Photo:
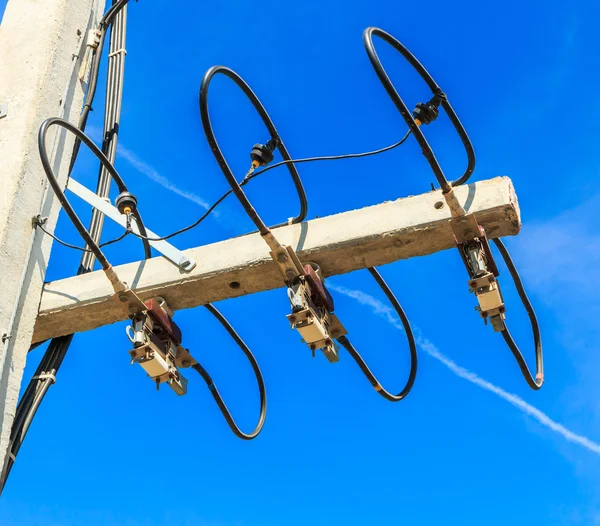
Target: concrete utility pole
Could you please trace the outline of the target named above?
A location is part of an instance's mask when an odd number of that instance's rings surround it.
[[[319,263],[324,276],[345,273],[367,267],[383,265],[402,259],[429,254],[455,246],[449,222],[451,216],[440,190],[280,228],[273,231],[279,242],[294,247],[302,261]],[[126,281],[144,301],[159,295],[175,310],[193,307],[220,300],[284,286],[282,279],[261,236],[257,233],[189,250],[187,254],[197,262],[197,266],[188,274],[163,257],[114,267],[120,279]],[[126,313],[114,298],[114,290],[103,272],[95,272],[45,284],[33,340],[40,341],[52,337],[84,331],[126,319]],[[490,238],[517,234],[520,229],[520,211],[511,181],[506,176],[455,188],[457,199],[468,213],[474,212]]]
[[[104,0],[9,0],[0,28],[0,201],[0,337],[0,467],[4,462],[27,354],[30,346],[51,247],[51,240],[32,229],[32,218],[38,214],[48,218],[47,228],[53,232],[59,208],[52,192],[48,191],[38,154],[37,135],[41,123],[48,117],[61,116],[72,122],[76,122],[82,107],[85,85],[79,79],[79,71],[85,50],[88,30],[96,25],[104,10]],[[54,139],[54,171],[65,181],[75,138],[58,130]]]

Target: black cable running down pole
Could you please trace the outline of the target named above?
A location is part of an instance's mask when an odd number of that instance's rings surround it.
[[[254,223],[261,234],[267,233],[269,228],[275,228],[286,225],[287,221],[271,227],[266,226],[248,199],[229,166],[219,146],[212,127],[208,110],[208,94],[210,83],[215,75],[221,74],[232,80],[243,92],[250,101],[260,116],[268,130],[272,139],[276,141],[277,147],[283,159],[288,161],[292,160],[269,115],[258,98],[246,82],[235,71],[223,66],[214,66],[207,71],[202,80],[199,93],[199,103],[201,119],[205,135],[213,153],[222,171],[236,196],[239,200],[250,218]],[[308,209],[306,194],[297,170],[293,164],[289,164],[288,168],[300,200],[300,213],[290,222],[299,223],[305,219]]]
[[[383,388],[362,357],[345,336],[336,339],[346,350],[356,362],[361,370],[378,393],[384,398],[392,402],[397,402],[403,399],[408,395],[412,388],[416,378],[418,362],[418,358],[416,344],[413,332],[408,319],[403,309],[391,290],[378,271],[374,268],[368,268],[369,271],[392,304],[400,319],[406,334],[409,345],[411,364],[408,379],[402,390],[396,396]]]
[[[519,296],[527,312],[531,324],[534,342],[536,363],[536,375],[534,379],[522,354],[507,328],[501,331],[504,339],[513,354],[528,385],[534,390],[539,390],[542,386],[544,382],[543,350],[539,325],[534,309],[526,293],[521,279],[508,251],[500,239],[493,239],[504,260],[513,279]]]
[[[260,412],[258,421],[254,429],[251,433],[244,433],[237,425],[218,390],[211,376],[199,363],[192,367],[202,376],[218,406],[229,426],[235,435],[241,439],[246,440],[251,440],[257,437],[264,425],[267,407],[266,389],[263,377],[257,361],[252,352],[222,314],[211,303],[204,306],[222,325],[237,344],[248,359],[255,374],[259,389],[260,399]]]
[[[387,32],[375,27],[368,27],[363,34],[363,42],[370,61],[380,81],[418,142],[423,154],[428,161],[444,193],[449,192],[451,188],[465,183],[474,171],[476,161],[473,146],[463,126],[443,91],[424,67],[410,51],[401,43]],[[467,168],[461,177],[452,182],[448,181],[430,145],[403,100],[398,93],[386,72],[376,52],[373,42],[373,36],[379,37],[399,52],[410,64],[427,84],[435,97],[436,95],[461,139],[467,154],[468,160]]]

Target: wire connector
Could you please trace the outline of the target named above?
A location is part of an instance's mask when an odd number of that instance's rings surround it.
[[[280,139],[276,137],[269,140],[265,145],[261,144],[255,144],[250,154],[252,161],[252,166],[255,168],[259,166],[265,166],[272,162],[274,158],[274,150],[278,147],[280,143]]]
[[[121,214],[132,214],[136,210],[137,206],[137,198],[132,194],[128,192],[121,192],[115,201],[115,205]]]

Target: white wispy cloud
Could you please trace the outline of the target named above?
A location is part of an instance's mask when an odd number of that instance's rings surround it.
[[[196,194],[180,188],[166,177],[162,175],[154,168],[137,156],[134,152],[122,145],[118,145],[117,156],[125,160],[132,165],[135,169],[166,189],[196,204],[205,209],[209,208],[210,204]]]
[[[600,194],[596,194],[571,209],[562,212],[554,218],[541,222],[534,222],[524,227],[522,232],[514,242],[518,248],[520,266],[532,287],[537,288],[541,297],[550,303],[564,305],[565,302],[580,306],[582,298],[596,300],[596,292],[600,286],[600,236],[595,229],[600,205]],[[547,287],[550,282],[553,286]]]
[[[600,455],[600,444],[574,432],[552,419],[546,414],[514,394],[510,393],[480,377],[476,374],[460,366],[448,357],[441,353],[435,345],[421,335],[417,334],[416,341],[420,349],[441,363],[457,376],[466,380],[481,388],[493,393],[514,406],[524,413],[536,419],[539,423],[558,434],[567,440],[582,446],[592,452]],[[328,288],[345,295],[372,309],[373,313],[383,318],[396,328],[402,330],[402,326],[393,309],[367,293],[328,283]]]
[[[158,172],[155,168],[143,160],[134,152],[119,142],[117,149],[117,157],[127,161],[133,168],[164,188],[196,204],[205,210],[209,208],[210,204],[198,195],[192,192],[182,189],[172,181]],[[102,132],[99,128],[91,126],[85,132],[96,142],[102,142]],[[218,212],[214,211],[213,215],[218,217]]]

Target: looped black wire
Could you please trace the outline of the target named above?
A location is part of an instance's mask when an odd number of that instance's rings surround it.
[[[396,395],[392,394],[382,387],[380,383],[371,371],[365,361],[352,345],[345,335],[336,339],[347,351],[356,362],[360,368],[377,392],[384,398],[392,402],[398,402],[407,396],[413,387],[417,372],[418,359],[415,338],[409,321],[405,313],[400,304],[387,284],[379,273],[376,268],[367,268],[394,307],[400,319],[405,331],[409,345],[411,360],[410,370],[408,379],[403,389]]]
[[[271,119],[260,101],[245,81],[235,71],[223,66],[214,66],[207,71],[202,80],[199,93],[199,104],[202,123],[205,135],[213,153],[222,171],[236,196],[261,234],[265,234],[269,229],[264,223],[248,199],[226,161],[214,134],[211,123],[208,110],[208,93],[210,82],[215,75],[222,74],[231,79],[243,92],[257,111],[269,131],[271,138],[277,141],[277,148],[284,160],[290,161],[292,160]],[[290,222],[299,223],[305,219],[308,211],[308,205],[305,191],[296,168],[293,164],[288,164],[288,168],[300,200],[300,213]],[[289,223],[285,222],[269,228],[276,228]]]
[[[246,440],[251,440],[257,437],[264,425],[267,407],[266,390],[263,377],[257,361],[252,352],[221,313],[211,304],[205,304],[206,309],[211,312],[226,330],[241,349],[248,359],[256,377],[259,389],[260,397],[260,412],[258,421],[253,431],[248,434],[242,432],[233,419],[211,376],[199,363],[192,367],[202,376],[218,406],[233,433],[241,439]]]
[[[475,153],[471,142],[461,122],[449,102],[447,97],[429,73],[410,51],[401,43],[388,33],[378,28],[370,27],[363,32],[363,42],[370,61],[380,81],[417,140],[437,179],[444,193],[450,192],[451,187],[458,186],[466,182],[474,171],[475,165]],[[440,98],[440,102],[462,141],[468,157],[468,165],[462,176],[454,181],[449,182],[445,176],[439,163],[436,158],[430,145],[388,76],[376,52],[373,42],[372,36],[377,36],[399,51],[427,84],[434,95]]]
[[[46,138],[49,128],[56,125],[69,131],[85,144],[111,175],[118,188],[119,192],[127,192],[128,190],[123,180],[115,168],[105,155],[83,131],[67,121],[57,117],[52,117],[44,121],[40,127],[38,135],[38,144],[41,162],[47,178],[54,192],[69,218],[87,245],[94,254],[104,270],[108,269],[110,264],[99,246],[94,240],[75,212],[57,180],[51,165],[46,148]],[[137,207],[133,213],[141,234],[147,237],[147,233]],[[143,238],[146,258],[151,257],[151,249],[148,241]]]
[[[531,325],[533,334],[536,360],[536,377],[534,379],[522,354],[507,328],[500,332],[514,356],[525,379],[529,386],[534,390],[539,390],[542,386],[544,381],[543,352],[541,337],[538,321],[532,305],[526,293],[521,279],[508,251],[500,239],[493,239],[504,260],[513,279],[520,298],[527,312]]]

